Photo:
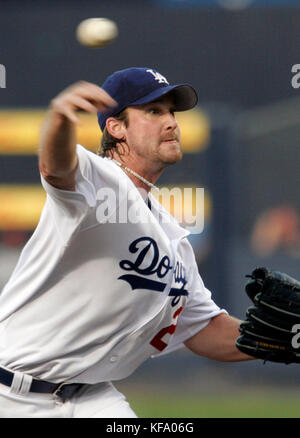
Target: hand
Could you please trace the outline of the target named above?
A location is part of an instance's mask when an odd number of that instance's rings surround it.
[[[50,109],[55,113],[65,117],[71,122],[75,124],[79,124],[81,123],[75,112],[82,110],[91,113],[95,113],[98,111],[104,111],[117,105],[117,103],[114,99],[110,97],[108,93],[100,87],[92,83],[80,81],[67,88],[51,101]]]

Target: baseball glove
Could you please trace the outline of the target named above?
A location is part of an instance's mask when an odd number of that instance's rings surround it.
[[[300,329],[300,282],[289,276],[281,272],[271,271],[266,268],[256,268],[251,275],[246,276],[251,278],[245,289],[248,296],[253,301],[254,305],[248,308],[246,314],[246,320],[241,323],[239,329],[240,335],[236,341],[236,345],[239,350],[251,356],[259,358],[267,361],[285,363],[300,363],[300,345],[296,341],[296,334]]]

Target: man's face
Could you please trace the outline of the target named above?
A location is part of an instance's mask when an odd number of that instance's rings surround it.
[[[128,125],[125,132],[126,142],[129,147],[131,157],[140,160],[145,160],[150,164],[164,166],[178,162],[182,157],[180,138],[180,130],[174,115],[173,104],[173,99],[170,97],[165,97],[154,102],[127,108]]]

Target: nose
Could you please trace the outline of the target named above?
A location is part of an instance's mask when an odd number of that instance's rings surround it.
[[[174,129],[178,128],[178,124],[176,119],[173,113],[169,112],[168,111],[165,115],[165,126],[167,130],[176,130]]]

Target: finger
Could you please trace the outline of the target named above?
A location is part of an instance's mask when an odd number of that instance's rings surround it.
[[[101,101],[107,106],[110,107],[114,107],[118,106],[118,102],[109,95],[106,91],[99,87],[100,88],[99,92],[101,96],[100,97]]]
[[[82,110],[90,113],[94,113],[98,111],[106,111],[110,108],[106,104],[101,101],[102,102],[97,102],[93,99],[89,100],[86,97],[84,98],[80,96],[76,95],[72,95],[68,97],[68,105],[70,105],[77,110]]]
[[[86,82],[80,82],[78,86],[74,90],[76,93],[90,101],[94,101],[98,104],[100,104],[107,107],[113,107],[118,105],[118,104],[105,90],[98,86],[94,84]]]
[[[69,95],[68,104],[70,105],[74,108],[78,110],[83,110],[87,112],[91,112],[92,113],[97,111],[97,108],[93,103],[86,99],[80,96],[76,95],[71,95],[70,97]]]
[[[68,120],[77,125],[81,125],[82,123],[78,117],[77,118],[76,113],[69,108],[64,108],[64,110],[60,113],[65,116]]]

